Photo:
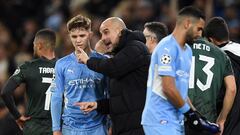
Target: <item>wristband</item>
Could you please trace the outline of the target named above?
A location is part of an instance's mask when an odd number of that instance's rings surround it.
[[[188,103],[184,102],[186,103],[180,108],[179,109],[180,112],[184,114],[185,113],[189,110],[190,110],[190,105],[189,107]]]

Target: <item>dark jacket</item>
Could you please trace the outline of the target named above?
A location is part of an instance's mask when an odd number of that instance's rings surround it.
[[[142,32],[133,32],[126,29],[122,31],[119,43],[113,52],[116,54],[112,58],[106,59],[90,58],[87,62],[87,66],[91,69],[98,72],[102,73],[110,77],[110,96],[109,101],[98,101],[98,111],[106,113],[108,112],[108,108],[109,106],[110,115],[112,120],[113,126],[113,135],[144,135],[144,133],[141,124],[141,117],[143,109],[145,104],[148,70],[150,62],[150,55],[147,48],[146,48],[144,36]]]
[[[236,55],[229,51],[225,50],[225,51],[229,57],[231,61],[234,72],[235,80],[236,80],[237,90],[233,105],[231,111],[229,113],[226,121],[225,124],[223,135],[239,135],[240,127],[240,85],[239,87],[240,81],[240,56]]]

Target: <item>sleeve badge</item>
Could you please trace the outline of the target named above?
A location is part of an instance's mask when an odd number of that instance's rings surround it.
[[[171,63],[171,56],[167,55],[169,54],[166,54],[162,55],[162,56],[160,60],[162,64],[167,64]]]

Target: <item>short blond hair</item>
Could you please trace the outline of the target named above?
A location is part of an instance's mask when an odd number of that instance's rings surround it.
[[[91,20],[88,18],[79,14],[79,15],[76,16],[70,19],[67,23],[67,29],[69,33],[72,29],[80,28],[84,28],[86,30],[91,30]]]

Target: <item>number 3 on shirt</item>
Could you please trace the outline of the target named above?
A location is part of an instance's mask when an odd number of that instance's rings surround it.
[[[202,55],[199,55],[199,60],[202,61],[207,62],[206,64],[202,69],[202,70],[207,76],[205,86],[197,77],[196,81],[197,81],[196,83],[199,89],[203,91],[204,91],[211,87],[211,85],[214,73],[213,75],[213,71],[212,73],[211,69],[215,62],[215,59],[214,58]],[[195,81],[194,83],[195,77],[195,56],[193,56],[192,59],[192,64],[190,72],[189,83],[189,88],[194,88]]]

